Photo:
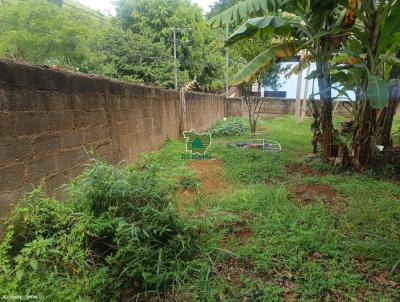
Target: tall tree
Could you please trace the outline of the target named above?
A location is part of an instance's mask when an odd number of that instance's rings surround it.
[[[36,63],[42,63],[62,65],[71,65],[75,67],[80,67],[85,60],[87,53],[90,52],[88,40],[93,36],[104,26],[105,21],[105,17],[98,18],[100,14],[88,9],[73,1],[68,2],[73,4],[74,8],[70,6],[61,6],[51,1],[43,0],[30,1],[18,0],[4,0],[0,2],[0,30],[1,34],[0,45],[0,55],[28,61]]]
[[[190,80],[196,79],[206,86],[218,88],[222,85],[223,73],[222,69],[224,62],[223,55],[221,50],[222,44],[219,45],[218,32],[210,29],[207,24],[200,8],[185,0],[120,0],[116,3],[117,7],[117,18],[125,30],[144,35],[151,43],[162,43],[167,51],[163,55],[171,57],[171,62],[173,59],[173,32],[176,32],[177,57],[179,70],[178,78],[180,88]]]
[[[262,12],[264,17],[251,18],[241,25],[228,41],[229,45],[250,37],[272,34],[276,37],[270,47],[265,49],[236,75],[237,82],[249,80],[259,69],[264,69],[280,59],[292,56],[302,49],[306,49],[317,64],[317,74],[321,103],[321,122],[323,145],[323,158],[328,159],[334,155],[333,144],[332,100],[330,70],[330,59],[335,48],[334,39],[337,32],[337,26],[340,22],[341,15],[335,0],[312,0],[304,2],[300,1],[258,0],[246,0],[235,5],[210,20],[211,24],[220,25],[232,20],[239,21],[247,18],[258,12]],[[277,12],[285,12],[281,16],[277,16]]]

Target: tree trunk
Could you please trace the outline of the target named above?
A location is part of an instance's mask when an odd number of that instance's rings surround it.
[[[362,92],[360,102],[357,111],[356,126],[352,144],[353,160],[352,166],[359,170],[363,169],[372,159],[376,153],[377,136],[376,109],[373,109],[370,105],[369,99],[367,97],[368,79],[368,75],[366,72],[361,83]],[[371,74],[375,74],[377,71],[378,46],[379,44],[380,30],[377,13],[374,1],[366,1],[366,18],[367,22],[364,22],[365,33],[368,37],[368,48],[366,64]]]
[[[380,134],[378,142],[379,145],[383,145],[386,149],[387,148],[392,146],[391,135],[394,117],[397,111],[399,105],[400,99],[400,85],[398,84],[390,87],[390,91],[389,102],[388,106],[384,108],[378,118],[377,122],[377,126],[379,130]],[[394,65],[391,70],[390,79],[400,79],[400,69],[398,65]],[[398,51],[396,57],[400,59],[400,51]]]
[[[318,77],[318,83],[320,95],[321,103],[321,115],[320,120],[322,136],[322,143],[323,159],[328,160],[334,156],[333,151],[333,132],[332,111],[332,107],[331,86],[329,66],[328,60],[320,59],[316,62]]]
[[[358,117],[358,125],[356,129],[355,134],[353,141],[353,165],[356,169],[360,170],[373,158],[376,147],[376,110],[371,107],[368,100],[362,100],[358,110],[359,110]]]

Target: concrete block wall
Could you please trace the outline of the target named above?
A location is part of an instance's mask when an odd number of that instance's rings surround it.
[[[295,114],[295,105],[296,99],[268,98],[261,98],[264,102],[261,108],[260,116],[268,118],[271,117],[277,117],[289,114]],[[248,112],[246,103],[240,98],[227,98],[226,101],[226,114],[231,117],[238,116],[248,117]],[[336,114],[341,115],[349,115],[349,113],[344,106],[340,103],[336,111]],[[309,107],[307,107],[307,112],[306,114],[310,116],[311,114]],[[334,108],[336,103],[335,101],[333,106]]]
[[[25,193],[41,183],[48,193],[82,172],[82,165],[89,161],[88,153],[93,150],[97,157],[115,164],[123,161],[127,163],[134,162],[142,152],[157,150],[165,141],[167,137],[178,138],[185,131],[193,129],[200,132],[210,128],[215,121],[226,116],[247,116],[246,106],[241,97],[226,99],[222,96],[183,91],[179,92],[143,86],[91,76],[74,74],[52,69],[0,59],[0,218],[5,216],[14,202]],[[262,110],[263,116],[276,116],[294,113],[295,100],[276,99],[266,98]]]
[[[193,129],[198,132],[206,130],[210,128],[216,120],[223,118],[225,115],[225,99],[224,97],[212,94],[205,94],[193,92],[186,92],[186,117],[185,130],[189,131]]]
[[[97,157],[115,164],[123,161],[130,163],[137,159],[141,152],[157,150],[165,141],[167,137],[176,138],[180,137],[183,130],[191,130],[202,131],[208,128],[217,120],[225,116],[225,105],[223,97],[209,94],[185,93],[184,104],[179,92],[141,86],[102,78],[76,74],[0,59],[0,218],[6,215],[14,202],[35,186],[42,184],[46,191],[51,192],[81,172],[84,164],[90,161],[87,152],[94,151]]]
[[[225,106],[226,116],[229,117],[236,117],[245,116],[245,107],[246,105],[243,98],[227,98],[225,102]]]

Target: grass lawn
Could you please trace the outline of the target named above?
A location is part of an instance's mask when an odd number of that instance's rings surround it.
[[[310,119],[297,126],[292,116],[259,121],[259,127],[267,138],[279,141],[284,149],[281,153],[272,153],[228,147],[221,143],[227,139],[216,139],[209,151],[213,159],[199,160],[184,160],[181,156],[185,149],[183,141],[168,141],[159,152],[150,153],[141,161],[152,162],[160,168],[159,174],[175,186],[174,199],[181,216],[185,219],[196,220],[200,227],[201,248],[186,279],[176,287],[177,291],[175,298],[179,301],[400,301],[400,187],[398,183],[378,179],[370,173],[360,174],[339,171],[308,156],[311,150]]]
[[[58,193],[65,196],[62,202],[47,196],[38,187],[17,205],[9,220],[7,233],[0,243],[0,301],[33,296],[40,301],[108,301],[112,302],[147,301],[343,301],[400,301],[400,187],[398,182],[378,177],[376,172],[354,173],[333,167],[310,155],[310,119],[297,126],[292,116],[259,121],[259,135],[282,143],[282,152],[276,153],[227,146],[226,141],[242,141],[244,137],[222,137],[214,140],[209,151],[212,158],[185,160],[185,142],[168,140],[160,151],[144,154],[132,167],[115,167],[94,159],[84,172]],[[222,123],[220,130],[234,129],[238,133],[246,133],[246,124],[236,119]]]

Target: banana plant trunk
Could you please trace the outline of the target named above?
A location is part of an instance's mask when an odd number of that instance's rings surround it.
[[[368,100],[364,98],[361,102],[359,106],[358,119],[358,127],[356,128],[355,135],[353,141],[353,167],[359,170],[363,169],[367,164],[373,157],[375,153],[376,147],[376,110],[371,107]]]
[[[352,152],[353,159],[352,166],[358,170],[362,170],[373,159],[376,154],[377,146],[377,123],[376,119],[377,115],[377,110],[371,107],[367,91],[369,83],[368,82],[368,73],[365,73],[361,82],[361,87],[362,93],[357,110],[356,121],[356,125],[352,143]],[[375,74],[377,71],[377,62],[379,57],[378,50],[380,35],[380,28],[378,12],[374,0],[367,0],[362,4],[365,6],[366,14],[364,24],[365,33],[368,38],[366,65],[371,74]]]
[[[322,140],[322,155],[324,160],[328,160],[336,155],[333,154],[333,132],[332,109],[331,80],[330,79],[329,63],[328,59],[325,60],[322,58],[316,61],[316,65],[318,77],[318,83],[320,95],[321,104],[320,115],[320,120]]]
[[[400,85],[396,84],[390,88],[389,101],[388,105],[383,109],[378,118],[377,124],[379,131],[380,129],[380,134],[378,144],[388,148],[392,146],[391,133],[393,125],[393,120],[400,102]],[[391,70],[390,79],[400,79],[400,69],[398,65],[394,65]],[[398,51],[396,57],[400,60],[400,51]]]

